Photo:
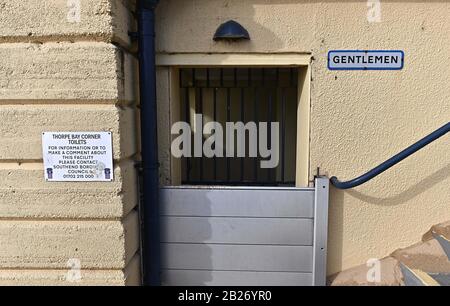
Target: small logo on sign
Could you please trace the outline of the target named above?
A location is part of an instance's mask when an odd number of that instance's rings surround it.
[[[105,175],[105,179],[110,179],[111,175],[110,177],[111,171],[111,169],[107,168],[104,169]]]
[[[48,168],[46,169],[47,173],[47,177],[48,179],[52,179],[53,177],[53,170],[52,168]]]

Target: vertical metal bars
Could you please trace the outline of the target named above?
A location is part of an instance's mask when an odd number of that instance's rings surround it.
[[[288,168],[295,168],[295,158],[285,152],[291,149],[292,133],[287,136],[287,131],[297,127],[293,123],[292,114],[296,114],[297,94],[297,70],[293,68],[210,68],[180,68],[180,96],[186,122],[192,125],[193,114],[207,112],[204,116],[222,124],[223,130],[224,157],[212,157],[212,169],[210,169],[211,162],[205,163],[204,157],[198,158],[194,162],[192,157],[183,157],[183,184],[198,185],[234,185],[287,186],[294,185],[294,178]],[[246,157],[237,157],[234,151],[234,157],[226,157],[226,138],[225,123],[239,121],[245,124],[250,121],[254,121],[259,129],[259,122],[268,122],[267,143],[271,148],[271,122],[279,122],[280,130],[279,152],[280,162],[277,168],[261,171],[260,166],[261,157],[248,157],[249,134],[246,132]],[[204,121],[199,128],[202,132]]]

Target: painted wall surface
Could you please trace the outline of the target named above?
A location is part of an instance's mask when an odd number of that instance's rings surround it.
[[[450,115],[450,47],[450,1],[413,1],[387,0],[381,1],[381,22],[369,22],[367,1],[265,0],[166,0],[161,2],[157,10],[157,48],[159,52],[268,52],[272,53],[293,52],[306,52],[312,54],[310,166],[311,180],[317,166],[322,173],[348,180],[375,166],[420,138],[449,121]],[[330,208],[328,273],[332,274],[344,269],[363,263],[368,259],[383,257],[398,248],[404,247],[420,240],[421,234],[434,224],[450,219],[450,162],[449,157],[450,139],[447,135],[367,184],[348,191],[332,189]],[[400,71],[328,71],[327,66],[327,51],[335,49],[401,49],[406,53],[405,68]],[[212,37],[219,24],[230,19],[238,20],[249,32],[252,40],[233,44],[213,41]],[[171,115],[164,111],[168,103],[167,89],[171,81],[167,69],[161,68],[158,72],[160,114],[166,118]],[[167,169],[167,151],[161,151],[162,170]],[[163,145],[169,143],[166,134],[160,134]]]
[[[77,8],[76,1],[0,0],[0,242],[0,285],[91,285],[96,284],[120,285],[140,283],[139,233],[138,216],[135,208],[138,200],[134,161],[137,151],[136,130],[135,59],[129,50],[132,46],[127,34],[128,30],[133,30],[134,21],[130,13],[132,2],[117,0],[79,0],[79,19],[71,13]],[[45,183],[42,160],[41,135],[42,131],[111,131],[113,140],[114,182],[108,183],[59,182]]]

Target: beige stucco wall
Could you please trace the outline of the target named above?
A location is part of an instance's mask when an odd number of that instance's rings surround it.
[[[81,0],[81,22],[73,23],[67,21],[67,1],[0,0],[0,235],[0,284],[136,284],[140,282],[138,247],[137,185],[134,164],[137,154],[135,58],[130,50],[135,50],[126,33],[135,26],[130,12],[134,1],[118,0]],[[160,53],[183,52],[268,52],[272,53],[303,52],[312,54],[311,72],[310,147],[309,157],[310,178],[319,165],[323,174],[350,178],[375,165],[449,120],[450,42],[450,3],[443,1],[408,1],[382,0],[382,19],[380,23],[368,23],[366,1],[267,0],[161,0],[157,12],[157,48]],[[368,258],[385,256],[395,249],[416,242],[431,225],[450,219],[450,165],[448,157],[450,140],[446,137],[428,147],[368,184],[349,191],[331,190],[328,274],[365,262]],[[113,153],[115,165],[115,181],[111,183],[46,183],[43,179],[41,131],[84,131],[108,130],[113,133]],[[334,49],[403,49],[407,55],[403,71],[333,72],[326,69],[326,52]],[[160,119],[161,181],[167,184],[172,160],[168,151],[170,140],[167,133],[172,114],[168,110],[170,85],[176,85],[167,68],[158,68],[158,98]],[[229,19],[236,19],[249,30],[252,41],[234,44],[212,42],[211,38],[218,24]],[[81,259],[82,283],[67,283],[67,261],[72,258]]]
[[[140,284],[139,232],[137,206],[137,188],[134,162],[137,150],[136,131],[136,72],[136,60],[130,51],[133,47],[128,37],[128,31],[135,28],[131,13],[133,2],[122,0],[81,0],[80,22],[70,22],[67,18],[69,10],[67,0],[37,1],[0,0],[0,7],[0,254],[0,284],[75,285],[106,284],[113,285]],[[89,183],[77,182],[49,183],[44,181],[42,160],[41,135],[42,131],[112,131],[115,182],[107,183]],[[76,258],[81,263],[81,282],[69,282],[67,278],[69,272],[68,261]]]
[[[380,23],[368,23],[367,16],[367,1],[257,0],[162,0],[157,10],[157,50],[162,53],[193,52],[269,52],[273,53],[292,52],[307,52],[312,54],[311,98],[310,179],[315,172],[316,167],[320,167],[322,174],[336,175],[343,179],[352,178],[378,164],[418,139],[449,121],[450,115],[450,67],[448,63],[450,59],[450,3],[445,1],[406,1],[382,0],[382,18]],[[450,161],[448,155],[450,139],[446,137],[434,143],[367,184],[350,191],[331,190],[328,270],[329,274],[363,263],[369,258],[383,257],[399,247],[404,247],[420,240],[421,234],[434,224],[450,219]],[[406,52],[405,68],[400,71],[328,71],[327,66],[327,52],[334,49],[400,49]],[[233,18],[249,30],[251,41],[232,44],[212,41],[212,37],[218,25]],[[158,75],[160,116],[170,117],[163,109],[170,102],[167,91],[170,81],[167,69],[161,68]],[[161,149],[162,170],[170,168],[168,152]],[[161,143],[168,143],[167,135],[160,131]]]

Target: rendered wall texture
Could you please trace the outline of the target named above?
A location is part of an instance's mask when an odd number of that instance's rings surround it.
[[[0,261],[0,284],[73,285],[107,284],[112,285],[140,284],[139,232],[137,206],[137,187],[134,161],[138,152],[136,126],[136,61],[131,52],[132,46],[128,36],[128,30],[134,30],[133,1],[117,0],[80,0],[80,21],[75,21],[68,17],[72,1],[60,0],[45,1],[31,0],[0,0]],[[44,181],[42,160],[41,135],[42,131],[111,131],[113,136],[114,183],[88,183],[80,182],[48,183]],[[72,282],[68,279],[70,262],[73,258],[80,261],[81,281]]]
[[[450,1],[408,1],[382,0],[381,22],[369,22],[367,1],[255,0],[165,0],[157,7],[157,50],[163,53],[192,52],[265,52],[269,53],[302,52],[312,53],[310,165],[311,180],[317,166],[323,174],[336,175],[342,179],[350,179],[378,164],[447,122],[450,117],[450,67],[448,63],[450,59]],[[367,184],[350,191],[331,190],[328,268],[329,275],[364,262],[370,258],[381,258],[398,248],[407,246],[420,240],[422,234],[432,225],[450,219],[450,190],[449,137],[444,137]],[[403,49],[406,57],[404,70],[399,71],[328,71],[327,66],[327,51],[336,49]],[[212,37],[219,24],[230,19],[238,21],[250,32],[251,41],[232,44],[212,41]],[[159,105],[162,110],[167,103],[167,70],[161,69],[159,73]],[[162,150],[162,170],[166,168],[167,152]]]
[[[135,61],[127,32],[135,26],[130,12],[134,1],[118,0],[81,0],[80,23],[67,20],[68,8],[66,0],[0,0],[0,284],[139,284],[139,272],[136,175],[133,162],[139,151],[137,145]],[[323,174],[351,178],[379,163],[449,120],[450,42],[450,3],[445,1],[382,0],[381,22],[368,22],[366,1],[266,0],[161,0],[157,10],[157,47],[159,52],[306,52],[312,54],[310,177],[319,165]],[[329,249],[329,274],[363,263],[369,258],[385,256],[393,250],[416,242],[431,225],[450,219],[450,166],[448,158],[449,140],[446,136],[369,183],[350,191],[332,190],[330,208]],[[109,130],[113,133],[115,179],[114,183],[44,183],[40,132],[51,131]],[[402,71],[332,72],[326,69],[326,52],[334,49],[402,49],[406,55],[405,67]],[[231,44],[212,42],[212,36],[218,25],[229,19],[234,19],[250,30],[250,42]],[[82,283],[67,283],[68,261],[72,258],[81,259]],[[161,118],[171,118],[167,111],[167,90],[158,90],[159,114]],[[165,67],[158,70],[158,89],[167,89],[172,81]],[[170,172],[168,152],[162,151],[162,172]],[[168,147],[169,140],[160,128],[161,147]]]

